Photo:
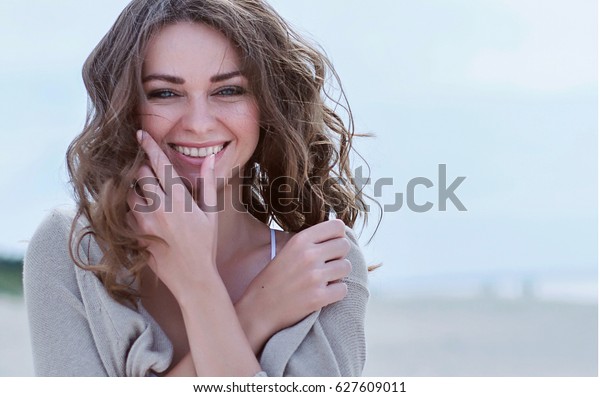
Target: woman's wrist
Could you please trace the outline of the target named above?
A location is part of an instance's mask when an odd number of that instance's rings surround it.
[[[238,318],[237,313],[224,284],[219,276],[215,278],[211,276],[209,280],[201,286],[177,298],[180,306],[187,334],[192,359],[196,373],[200,376],[248,376],[253,375],[260,371],[260,366]]]
[[[251,294],[245,293],[234,306],[241,326],[251,346],[254,353],[257,357],[270,337],[277,331],[274,328],[273,323],[268,316],[268,312],[262,307],[254,302]]]
[[[186,307],[196,308],[199,303],[205,303],[209,304],[217,298],[220,297],[229,297],[225,286],[219,274],[216,270],[213,272],[209,270],[203,273],[201,277],[197,279],[188,279],[186,283],[176,290],[170,292],[172,292],[180,307],[183,311]]]

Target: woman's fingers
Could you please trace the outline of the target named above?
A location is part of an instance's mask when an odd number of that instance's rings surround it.
[[[141,233],[153,233],[155,228],[155,219],[151,215],[160,209],[165,200],[165,195],[157,180],[149,166],[143,164],[138,171],[136,183],[129,191],[127,198],[127,203],[130,210],[128,213],[130,225]],[[131,223],[131,219],[135,220],[135,225]]]
[[[143,213],[148,206],[147,200],[136,191],[136,187],[132,187],[128,192],[127,201],[130,210],[128,213],[135,217],[139,213]]]
[[[165,194],[151,168],[147,165],[142,165],[139,170],[137,175],[136,186],[132,191],[142,200],[136,202],[137,204],[136,212],[147,213],[158,210],[165,201]],[[133,210],[135,208],[129,207]]]
[[[206,213],[209,218],[216,219],[218,209],[217,200],[217,184],[215,174],[215,155],[211,153],[201,165],[201,181],[200,204],[200,208]]]
[[[343,278],[348,276],[350,274],[352,267],[350,263],[347,259],[342,259],[329,262],[323,265],[322,273],[324,281],[328,283],[343,279]]]
[[[350,251],[351,247],[349,240],[345,237],[340,237],[342,238],[337,238],[321,243],[316,246],[316,249],[320,252],[320,256],[324,262],[326,262],[340,259],[344,259]]]
[[[171,181],[179,178],[173,166],[166,155],[154,139],[146,131],[139,130],[137,133],[137,138],[141,146],[147,154],[150,164],[155,175],[158,180],[163,191],[167,193],[167,187],[166,185],[167,181]]]
[[[323,296],[323,307],[341,300],[344,299],[348,291],[348,287],[346,283],[342,282],[334,282],[336,283],[331,283],[326,287],[325,292]]]
[[[322,243],[332,239],[343,237],[345,236],[345,225],[342,220],[335,219],[323,222],[313,226],[297,234],[296,238],[302,240],[306,239],[315,244]]]

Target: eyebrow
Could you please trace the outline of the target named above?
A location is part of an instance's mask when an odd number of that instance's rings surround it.
[[[184,79],[179,77],[163,74],[153,74],[143,77],[142,84],[152,80],[157,80],[169,82],[169,83],[181,85],[185,83]],[[210,82],[214,83],[224,81],[242,75],[242,71],[235,71],[216,75],[210,78]]]
[[[210,77],[210,81],[214,83],[224,81],[229,79],[235,77],[242,75],[241,71],[237,70],[239,71],[235,71],[221,74]]]
[[[185,83],[185,80],[179,77],[163,74],[153,74],[146,76],[142,79],[142,83],[145,83],[152,80],[158,80],[180,85]]]

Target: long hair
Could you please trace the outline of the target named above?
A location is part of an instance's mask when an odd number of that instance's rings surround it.
[[[145,50],[151,38],[165,26],[179,22],[203,23],[223,33],[239,52],[243,70],[258,104],[260,115],[260,135],[258,147],[244,168],[242,202],[251,214],[266,224],[275,221],[284,231],[297,232],[335,216],[351,228],[360,216],[366,221],[367,209],[362,191],[353,181],[349,159],[354,131],[351,112],[337,75],[326,56],[302,38],[263,0],[133,0],[122,12],[115,23],[93,51],[83,66],[83,78],[89,97],[87,118],[83,130],[67,149],[67,165],[77,204],[77,213],[71,231],[71,254],[76,263],[96,273],[113,298],[133,303],[137,293],[131,285],[120,282],[118,276],[124,267],[136,279],[147,262],[150,253],[138,243],[138,236],[127,222],[127,196],[130,185],[146,157],[136,141],[135,133],[140,127],[137,113],[141,87],[141,73]],[[104,252],[100,263],[85,263],[75,252],[85,235],[93,235]],[[90,226],[82,233],[75,233],[75,224],[80,216],[87,218]],[[332,98],[327,89],[332,81],[341,90],[339,99]],[[348,121],[346,125],[337,111],[344,108]]]

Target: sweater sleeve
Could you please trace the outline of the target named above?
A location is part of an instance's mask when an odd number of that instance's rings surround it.
[[[270,376],[361,376],[366,358],[366,348],[365,327],[366,307],[369,295],[367,287],[367,270],[365,260],[353,231],[348,228],[346,232],[352,247],[347,257],[352,264],[352,270],[349,276],[343,280],[348,285],[348,295],[342,300],[327,306],[313,313],[297,324],[274,335],[266,344],[260,359],[263,370]]]
[[[76,265],[71,258],[69,251],[71,225],[74,214],[55,210],[40,225],[31,240],[26,254],[24,266],[24,285],[25,299],[30,325],[35,373],[42,376],[150,376],[166,371],[172,360],[172,345],[165,333],[141,304],[131,307],[123,305],[112,298],[95,274]],[[86,236],[78,248],[78,253],[85,262],[98,263],[102,253],[92,237]],[[86,226],[84,221],[78,220],[77,234]]]
[[[98,352],[87,320],[84,306],[76,278],[73,262],[69,254],[69,233],[72,219],[59,211],[55,210],[43,221],[34,234],[29,244],[24,261],[24,295],[29,321],[35,372],[37,376],[103,376],[107,375]]]

